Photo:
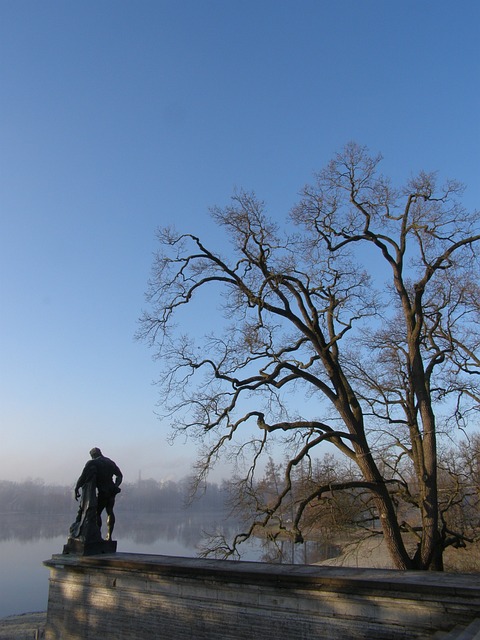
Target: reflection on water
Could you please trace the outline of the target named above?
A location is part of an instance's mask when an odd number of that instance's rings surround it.
[[[340,547],[334,544],[310,540],[305,540],[302,544],[294,543],[292,539],[278,540],[275,544],[268,540],[261,541],[257,540],[254,544],[256,549],[256,558],[263,562],[290,564],[314,564],[339,555],[341,551]]]
[[[0,514],[0,617],[32,611],[43,611],[47,609],[49,571],[42,564],[54,554],[61,553],[66,542],[70,525],[75,517],[75,513],[58,515],[34,516],[23,514]],[[140,514],[118,513],[114,536],[118,543],[118,551],[124,552],[171,555],[195,557],[198,552],[198,545],[202,538],[202,532],[221,525],[224,516],[220,513],[190,513],[178,511],[170,514]],[[224,522],[223,527],[229,526]]]
[[[0,617],[34,611],[45,611],[47,607],[49,571],[41,564],[44,560],[48,559],[55,553],[61,552],[65,539],[62,535],[61,537],[38,539],[29,542],[12,539],[0,541]]]
[[[177,540],[194,552],[205,531],[210,531],[219,527],[227,534],[234,533],[234,527],[226,521],[223,513],[191,513],[179,511],[169,514],[152,514],[122,513],[117,515],[117,521],[114,536],[117,540],[127,539],[146,546],[154,545],[160,540]],[[71,524],[75,518],[75,514],[66,515],[60,514],[45,516],[13,513],[15,514],[0,514],[0,543],[9,540],[15,540],[23,542],[33,542],[43,539],[48,539],[63,535],[67,536]]]
[[[15,540],[23,542],[34,542],[39,540],[52,538],[60,535],[68,531],[70,525],[70,521],[75,519],[71,515],[59,514],[46,516],[36,515],[32,516],[27,514],[17,513],[10,513],[8,514],[0,514],[0,542],[11,540]]]
[[[46,611],[48,594],[48,570],[41,564],[55,554],[61,553],[74,515],[29,516],[24,514],[0,514],[0,617],[31,611]],[[226,519],[223,513],[177,511],[169,514],[142,514],[118,513],[114,536],[118,543],[118,552],[187,556],[196,557],[205,532],[221,531],[228,539],[232,539],[237,530],[234,522]],[[337,554],[338,550],[334,545],[327,546],[311,541],[301,545],[294,545],[288,541],[279,542],[277,550],[263,540],[252,540],[242,546],[241,560],[274,561],[288,563],[312,563]]]
[[[115,535],[119,540],[125,538],[132,540],[138,544],[153,545],[161,539],[168,540],[177,540],[195,553],[198,544],[206,532],[221,526],[222,530],[228,533],[231,526],[225,518],[225,514],[220,512],[206,513],[181,511],[168,514],[134,514],[124,513],[117,517],[117,524],[115,530]]]

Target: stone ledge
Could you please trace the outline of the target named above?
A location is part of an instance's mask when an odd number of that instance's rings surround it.
[[[331,640],[425,640],[439,630],[447,630],[456,624],[466,624],[480,614],[480,587],[476,574],[441,574],[380,569],[366,569],[309,565],[286,565],[139,554],[117,553],[93,556],[56,555],[44,563],[51,571],[46,633],[47,640],[136,640],[198,640],[250,640],[258,635],[267,640],[289,640],[293,638],[327,637]]]
[[[27,613],[5,617],[0,619],[0,640],[31,640],[35,638],[44,638],[46,622],[46,612],[37,612],[33,613]]]
[[[91,571],[107,569],[132,573],[144,573],[184,577],[192,576],[234,580],[236,582],[261,584],[273,584],[278,587],[283,583],[290,586],[295,583],[311,587],[326,587],[341,591],[353,589],[374,590],[404,592],[431,595],[446,593],[480,598],[480,586],[477,574],[461,574],[414,571],[402,571],[391,569],[373,569],[311,565],[270,564],[258,562],[221,560],[141,554],[118,553],[93,556],[55,555],[49,560],[44,562],[45,566],[52,568],[67,566],[78,570],[87,569]]]

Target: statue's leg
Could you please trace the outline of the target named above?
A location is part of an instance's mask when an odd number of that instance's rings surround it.
[[[107,517],[106,521],[107,525],[107,533],[106,540],[111,540],[114,528],[115,522],[115,516],[113,510],[114,503],[114,499],[110,499],[106,505]]]
[[[103,495],[99,494],[97,500],[97,523],[99,530],[101,530],[102,524],[102,520],[101,515],[103,511],[106,507],[106,501]]]
[[[115,523],[115,517],[113,511],[111,514],[107,516],[107,535],[106,540],[111,540]]]

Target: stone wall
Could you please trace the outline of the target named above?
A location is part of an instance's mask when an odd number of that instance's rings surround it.
[[[440,574],[328,567],[309,565],[282,565],[117,553],[110,555],[88,556],[56,555],[44,564],[51,569],[46,632],[46,640],[248,640],[257,637],[267,640],[309,640],[313,638],[386,640],[427,638],[440,629],[447,629],[480,616],[480,586],[475,575]]]

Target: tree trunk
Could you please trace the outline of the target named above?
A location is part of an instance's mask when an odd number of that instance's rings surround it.
[[[389,492],[384,480],[379,471],[370,453],[359,456],[359,465],[365,478],[375,486],[374,494],[374,498],[379,515],[381,525],[386,545],[395,568],[402,570],[412,569],[413,565],[405,547],[401,533],[394,506]]]
[[[404,544],[390,497],[379,496],[376,500],[377,506],[380,516],[380,520],[386,545],[395,568],[402,570],[412,569],[413,565]]]
[[[414,452],[414,460],[419,484],[422,525],[422,538],[414,558],[415,568],[425,570],[443,570],[443,551],[440,538],[437,475],[437,451],[435,418],[431,404],[428,382],[423,366],[419,347],[416,343],[411,352],[411,358],[412,386],[418,402],[418,408],[421,421],[423,438],[418,434],[421,444]]]
[[[420,479],[421,494],[422,538],[416,557],[417,569],[443,570],[443,552],[439,528],[438,490],[437,483],[437,456],[434,418],[428,407],[422,412],[422,419],[424,434],[423,441],[424,475]]]

